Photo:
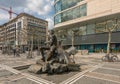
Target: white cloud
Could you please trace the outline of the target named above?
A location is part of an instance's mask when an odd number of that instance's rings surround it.
[[[54,23],[52,19],[53,18],[46,18],[46,19],[48,22],[48,29],[52,29],[54,25]]]
[[[9,14],[5,12],[0,11],[0,24],[4,24],[4,21],[5,23],[8,19],[9,21]]]
[[[52,3],[53,0],[27,0],[27,9],[34,12],[39,14],[40,15],[46,15],[51,11],[52,7],[51,3]]]
[[[31,12],[36,13],[44,18],[46,18],[45,20],[49,21],[48,22],[48,28],[51,29],[53,28],[54,23],[52,18],[50,18],[48,14],[49,14],[52,9],[52,8],[54,4],[54,0],[27,0],[27,8],[24,10],[28,12],[33,11]],[[48,16],[49,17],[47,17],[47,16]]]
[[[3,18],[4,20],[9,19],[9,14],[5,13],[0,13],[0,17],[1,21]]]
[[[14,12],[18,13],[25,12],[35,16],[36,18],[36,16],[43,19],[47,20],[49,22],[48,26],[50,27],[48,27],[49,29],[53,28],[53,23],[54,25],[53,20],[51,17],[54,12],[53,11],[54,0],[25,0],[24,2],[21,0],[17,0],[14,2],[14,0],[11,0],[11,3],[13,2],[15,3],[13,4],[12,4],[12,8]],[[1,11],[0,9],[0,24],[2,24],[7,21],[9,21],[9,14],[5,11]],[[2,0],[4,1],[0,1],[1,4],[5,4],[7,8],[7,5],[9,8],[9,4],[11,7],[11,4],[9,3],[6,2],[9,0]],[[15,15],[12,16],[15,17]]]

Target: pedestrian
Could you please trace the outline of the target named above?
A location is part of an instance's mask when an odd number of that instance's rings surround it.
[[[103,54],[104,52],[104,48],[102,46],[101,51]]]
[[[18,56],[19,58],[20,54],[20,50],[18,46],[16,49],[16,56]]]
[[[16,47],[13,47],[13,52],[15,58],[16,52]]]
[[[110,53],[112,53],[112,48],[110,46]]]

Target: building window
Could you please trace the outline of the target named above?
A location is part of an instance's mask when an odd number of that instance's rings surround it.
[[[84,0],[62,0],[62,10],[65,10],[66,9],[74,6],[78,3]]]
[[[118,20],[117,24],[118,22],[117,31],[120,31],[120,19],[118,19]]]
[[[55,16],[55,22],[54,23],[56,24],[61,22],[61,14],[57,14],[59,15]]]
[[[108,32],[107,28],[111,29],[115,26],[113,25],[116,24],[116,20],[106,20],[108,21],[101,22],[96,24],[96,33],[99,33]],[[113,31],[113,32],[118,30],[115,29],[117,29],[116,27]],[[104,30],[105,30],[105,31],[104,32]]]
[[[59,0],[54,0],[54,2],[58,1]]]
[[[116,20],[108,20],[107,22],[107,26],[105,26],[111,29],[113,28],[116,23]],[[117,28],[116,28],[112,31],[117,31]]]
[[[67,14],[67,20],[72,20],[73,18],[73,10],[70,10],[66,12]]]
[[[80,6],[80,17],[88,15],[87,14],[87,9],[86,4],[84,4]]]
[[[68,19],[67,12],[65,12],[61,14],[62,16],[61,15],[62,20],[61,18],[62,22],[69,20]]]
[[[106,32],[102,30],[106,29],[106,22],[100,22],[102,23],[97,23],[95,27],[96,27],[96,33],[101,33]]]
[[[80,12],[79,7],[75,8],[73,10],[73,19],[75,19],[79,17],[80,17]]]
[[[55,24],[62,22],[63,22],[74,19],[79,18],[83,16],[86,16],[87,14],[86,4],[84,4],[82,5],[77,7],[73,9],[69,10],[57,15],[56,17],[55,15]],[[58,20],[58,18],[59,18],[59,19]],[[57,22],[56,23],[56,21],[57,21]]]
[[[18,22],[17,24],[17,28],[20,29],[21,29],[21,24],[22,26],[21,22]]]
[[[67,7],[67,2],[69,1],[66,0],[62,0],[62,10],[66,9]]]
[[[82,26],[80,27],[81,35],[86,35],[86,26]]]
[[[95,34],[95,24],[88,24],[87,27],[87,34]]]
[[[61,10],[61,0],[59,1],[55,4],[55,13],[62,11]]]

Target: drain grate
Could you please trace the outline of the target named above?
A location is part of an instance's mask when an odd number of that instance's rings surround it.
[[[86,77],[88,76],[84,76],[78,80],[74,83],[72,84],[118,84],[120,83],[110,82],[112,81],[103,80],[94,78]]]

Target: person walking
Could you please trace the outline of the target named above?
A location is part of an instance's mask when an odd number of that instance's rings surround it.
[[[16,56],[18,56],[19,58],[20,54],[20,48],[18,46],[16,49]]]
[[[13,47],[13,52],[15,58],[16,52],[16,47]]]

